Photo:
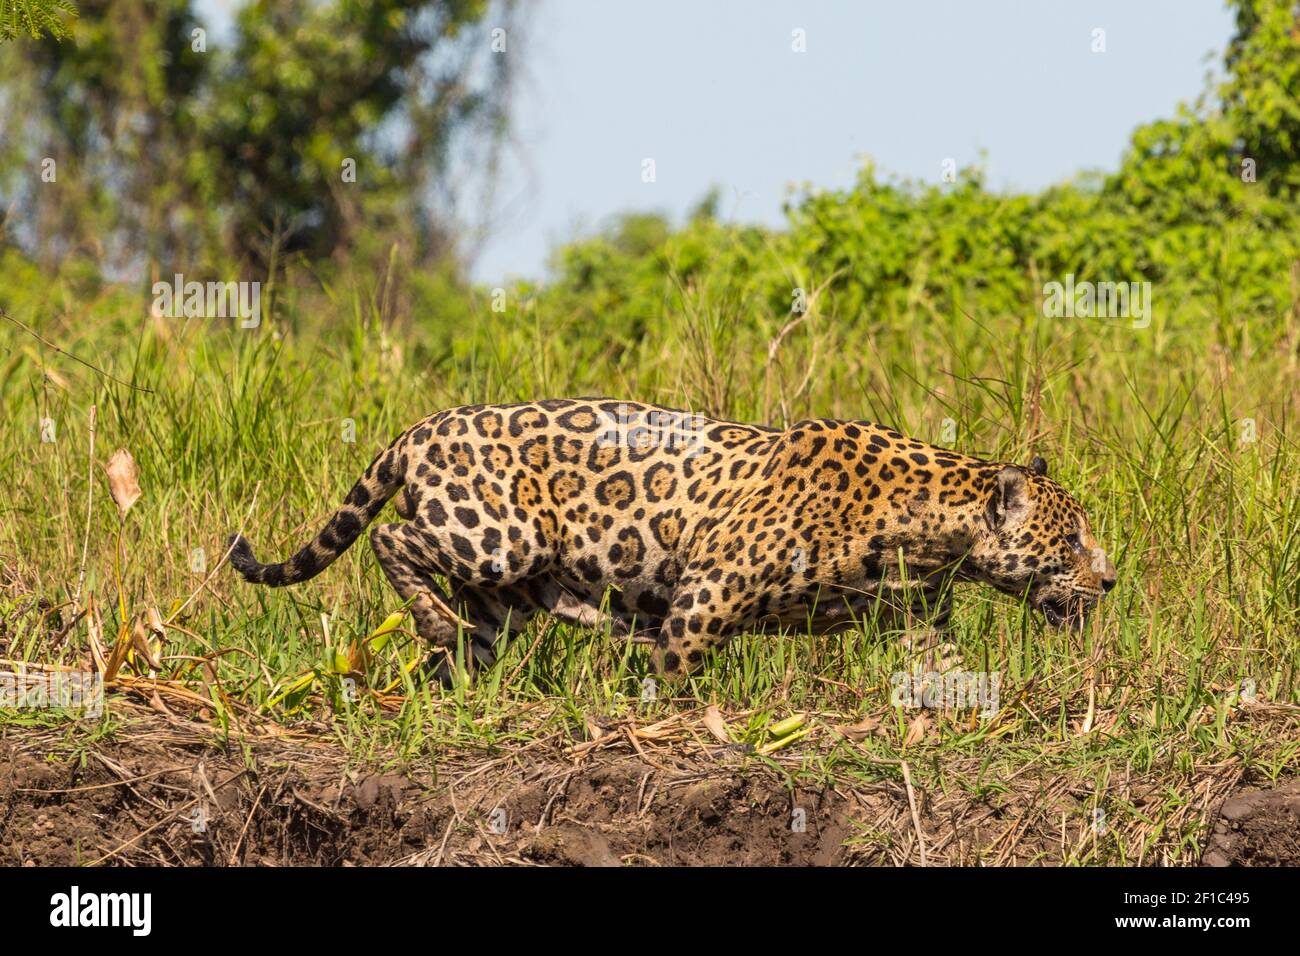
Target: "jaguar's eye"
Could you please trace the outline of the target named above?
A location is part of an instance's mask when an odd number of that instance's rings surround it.
[[[1067,535],[1066,539],[1067,543],[1076,551],[1082,550],[1082,544],[1080,535],[1077,533]]]

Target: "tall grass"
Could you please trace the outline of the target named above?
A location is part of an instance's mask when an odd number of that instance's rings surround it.
[[[504,314],[476,301],[471,324],[448,330],[391,311],[382,283],[330,289],[291,275],[261,327],[150,318],[143,298],[119,287],[89,293],[55,282],[3,304],[48,341],[136,388],[115,384],[5,322],[0,324],[0,471],[8,488],[0,506],[0,657],[71,664],[87,658],[85,623],[65,629],[79,578],[99,597],[108,635],[119,629],[113,557],[120,519],[105,494],[99,464],[118,446],[138,459],[144,496],[122,522],[121,596],[130,616],[152,605],[164,615],[199,590],[159,649],[179,669],[183,656],[208,655],[223,691],[283,722],[321,715],[361,760],[417,762],[450,747],[495,748],[553,733],[581,739],[591,718],[668,713],[688,697],[719,704],[752,729],[794,710],[887,716],[866,747],[884,755],[902,752],[912,714],[889,707],[890,675],[908,667],[900,642],[870,629],[822,639],[796,634],[738,639],[689,686],[645,700],[646,657],[613,637],[538,619],[474,685],[443,692],[406,668],[422,651],[404,632],[376,655],[363,684],[393,688],[393,706],[343,695],[334,652],[366,637],[399,604],[363,542],[310,584],[276,591],[247,587],[225,568],[200,590],[207,573],[192,569],[196,548],[211,572],[228,532],[242,528],[265,555],[287,554],[312,534],[377,450],[416,416],[457,403],[607,393],[781,425],[809,416],[875,419],[978,456],[1023,461],[1037,453],[1088,508],[1098,537],[1119,568],[1120,584],[1082,635],[1053,631],[1017,602],[977,589],[959,593],[955,637],[967,668],[1001,674],[1004,715],[988,722],[949,712],[929,741],[937,753],[980,758],[981,778],[948,779],[941,759],[922,771],[936,784],[984,789],[988,774],[1034,760],[1069,769],[1102,791],[1108,774],[1125,771],[1173,773],[1229,759],[1269,776],[1295,767],[1299,743],[1232,720],[1246,686],[1262,701],[1300,704],[1300,461],[1293,423],[1299,380],[1293,315],[1231,344],[1191,306],[1160,311],[1146,330],[1122,321],[1045,319],[1031,291],[1015,314],[940,313],[920,298],[903,311],[847,322],[828,291],[800,323],[732,293],[723,280],[665,286],[663,311],[620,337],[594,340],[572,316],[547,313],[545,299],[513,299]],[[815,776],[887,774],[852,747],[810,750],[804,770]],[[1079,737],[1088,710],[1104,733]],[[284,692],[313,667],[318,673],[298,694]],[[90,461],[90,406],[96,406],[95,462]],[[42,419],[53,421],[53,441],[42,441]]]

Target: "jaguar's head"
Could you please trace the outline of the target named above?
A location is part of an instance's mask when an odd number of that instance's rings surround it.
[[[1027,595],[1030,605],[1041,611],[1052,626],[1081,628],[1088,613],[1117,582],[1116,569],[1094,537],[1085,510],[1069,493],[1047,476],[1047,464],[1041,457],[1035,457],[1028,468],[1015,465],[1001,466],[987,476],[983,510],[970,556],[980,579],[1013,596]]]

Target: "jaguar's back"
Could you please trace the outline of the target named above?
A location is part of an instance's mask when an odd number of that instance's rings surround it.
[[[757,473],[780,433],[771,429],[720,421],[663,407],[600,399],[579,399],[504,406],[470,406],[439,413],[408,433],[404,488],[398,513],[411,519],[435,552],[441,573],[469,585],[500,589],[525,580],[594,609],[606,598],[613,616],[629,627],[635,614],[646,628],[662,620],[691,542],[710,515],[721,512]],[[548,609],[556,602],[542,597],[535,602]]]

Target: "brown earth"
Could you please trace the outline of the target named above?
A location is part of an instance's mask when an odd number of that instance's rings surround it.
[[[845,861],[844,840],[850,836],[841,799],[832,793],[789,792],[764,774],[658,777],[660,773],[636,756],[590,761],[584,766],[542,760],[521,774],[513,759],[448,774],[446,783],[398,774],[352,772],[315,750],[257,744],[246,755],[201,744],[137,737],[53,760],[11,737],[0,744],[0,865],[73,865],[89,863],[191,865],[549,864],[554,865],[833,864]]]
[[[1206,866],[1300,866],[1300,781],[1293,781],[1277,789],[1238,793],[1223,802],[1210,835],[1202,861]]]
[[[1021,777],[1003,790],[978,799],[957,789],[928,791],[903,779],[895,767],[883,768],[880,779],[827,788],[789,788],[778,770],[728,747],[639,744],[617,735],[576,748],[546,738],[506,753],[464,753],[440,760],[435,771],[365,770],[349,766],[348,756],[319,733],[222,741],[198,723],[149,716],[127,721],[111,738],[77,742],[66,732],[9,728],[0,731],[0,865],[634,865],[1053,864],[1074,856],[1095,837],[1084,826],[1090,793],[1068,778]],[[1300,782],[1272,792],[1228,794],[1239,786],[1237,777],[1204,781],[1180,826],[1196,827],[1222,803],[1206,849],[1205,864],[1277,865],[1300,864]],[[1139,809],[1161,789],[1135,783],[1124,797]],[[1144,864],[1195,861],[1153,851]]]

